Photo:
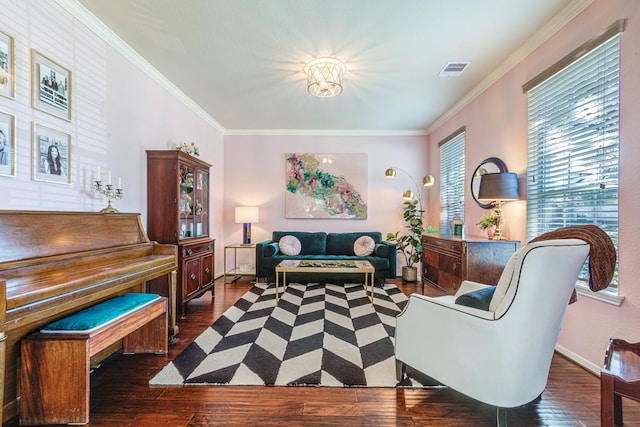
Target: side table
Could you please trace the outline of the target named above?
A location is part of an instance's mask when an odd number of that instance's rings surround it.
[[[239,279],[242,276],[255,276],[256,272],[255,267],[255,254],[256,244],[232,244],[224,246],[224,284],[232,283]],[[237,260],[237,251],[243,249],[248,249],[253,250],[252,264],[250,264],[248,269],[245,264],[238,265]],[[233,269],[227,270],[227,250],[233,250]],[[227,282],[227,276],[234,276],[231,280]]]

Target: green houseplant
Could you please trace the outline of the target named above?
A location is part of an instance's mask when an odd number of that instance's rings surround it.
[[[489,238],[492,238],[494,229],[498,222],[498,216],[494,210],[491,210],[490,212],[482,216],[476,224],[482,230],[486,230]]]
[[[417,267],[413,265],[421,261],[422,251],[422,236],[425,231],[423,223],[423,217],[424,211],[420,205],[418,200],[411,200],[403,202],[403,217],[405,232],[387,233],[386,240],[396,244],[397,252],[403,255],[405,262],[402,274],[403,280],[410,281],[417,281]]]

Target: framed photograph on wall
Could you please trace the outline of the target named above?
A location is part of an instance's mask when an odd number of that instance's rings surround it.
[[[15,116],[4,112],[0,111],[0,176],[16,176],[16,156],[15,151],[16,147],[15,124]]]
[[[71,102],[72,96],[71,71],[33,49],[32,50],[32,107],[71,122]]]
[[[332,153],[286,153],[285,158],[285,218],[314,219],[367,219],[367,195],[368,163],[367,154]]]
[[[32,127],[32,178],[37,181],[43,181],[64,184],[71,184],[71,135],[61,130],[56,129],[33,122]]]
[[[14,38],[0,29],[0,95],[10,98],[15,99],[15,61]]]

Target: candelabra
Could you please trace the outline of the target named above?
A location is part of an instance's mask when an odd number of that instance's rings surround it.
[[[94,192],[100,193],[106,197],[108,202],[108,206],[100,211],[102,213],[118,213],[119,211],[111,206],[111,200],[117,199],[118,200],[123,198],[124,194],[123,189],[121,188],[114,189],[112,184],[108,184],[105,186],[102,185],[100,180],[96,180],[93,188]]]

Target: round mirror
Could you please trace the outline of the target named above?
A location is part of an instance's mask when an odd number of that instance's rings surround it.
[[[482,161],[478,167],[476,168],[471,177],[470,186],[471,194],[475,202],[481,207],[485,209],[493,208],[491,202],[483,203],[477,199],[480,183],[480,179],[483,174],[487,173],[508,172],[508,169],[506,165],[501,159],[495,157],[491,157]]]

